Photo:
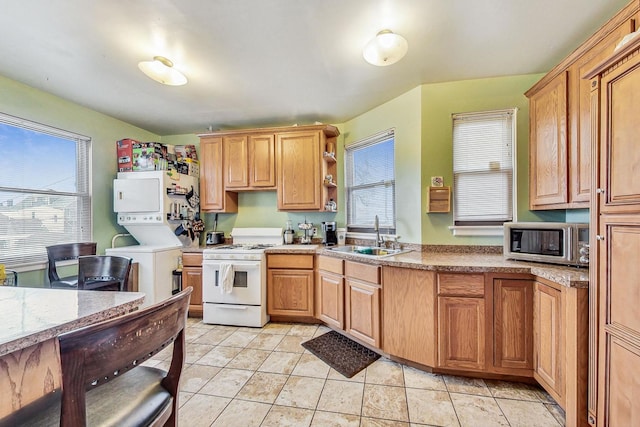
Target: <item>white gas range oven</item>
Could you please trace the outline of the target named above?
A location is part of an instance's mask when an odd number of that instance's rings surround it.
[[[203,323],[240,326],[261,327],[269,321],[266,308],[266,260],[265,249],[283,243],[283,228],[234,228],[231,233],[233,244],[204,249],[202,267]]]

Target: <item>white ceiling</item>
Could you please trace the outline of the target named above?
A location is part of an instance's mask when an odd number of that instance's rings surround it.
[[[0,74],[162,135],[205,132],[208,127],[224,129],[252,126],[344,122],[421,84],[465,79],[547,72],[626,4],[628,0],[201,0],[2,0],[0,11]],[[374,67],[363,60],[361,50],[368,40],[384,27],[403,35],[409,41],[409,54],[398,63],[387,67]],[[138,70],[137,63],[157,55],[169,57],[189,78],[187,86],[169,87],[152,81]]]

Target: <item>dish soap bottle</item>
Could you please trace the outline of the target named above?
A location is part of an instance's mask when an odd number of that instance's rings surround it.
[[[293,244],[294,238],[294,231],[292,227],[292,223],[289,219],[286,223],[286,228],[284,232],[284,243],[287,244]]]

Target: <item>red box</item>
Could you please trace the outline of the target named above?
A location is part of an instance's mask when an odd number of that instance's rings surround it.
[[[133,170],[133,145],[138,143],[138,141],[131,139],[123,139],[116,142],[117,150],[117,168],[118,172],[125,172]]]

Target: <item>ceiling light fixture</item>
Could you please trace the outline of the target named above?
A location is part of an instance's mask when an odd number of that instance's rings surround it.
[[[152,79],[165,85],[178,86],[186,84],[187,80],[186,76],[173,67],[173,62],[162,56],[154,56],[153,61],[143,61],[138,64],[139,69],[146,75]]]
[[[395,63],[404,57],[408,50],[408,44],[405,38],[387,29],[384,29],[377,33],[376,37],[367,43],[363,50],[364,59],[370,64],[378,66],[387,66]]]

